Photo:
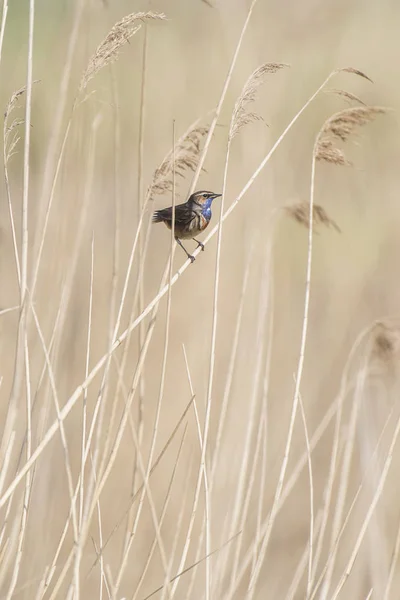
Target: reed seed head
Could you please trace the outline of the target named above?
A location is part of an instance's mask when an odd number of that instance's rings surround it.
[[[263,83],[263,79],[266,74],[273,74],[285,67],[290,66],[283,63],[266,63],[257,68],[250,76],[244,86],[240,96],[236,102],[232,116],[230,134],[230,139],[237,135],[241,128],[257,120],[263,120],[261,116],[254,112],[248,110],[249,104],[255,101],[258,88]]]
[[[318,136],[314,149],[314,155],[317,160],[323,161],[335,164],[348,166],[352,163],[347,160],[343,151],[337,146],[337,142],[346,142],[350,136],[355,133],[357,129],[373,121],[377,115],[387,113],[387,109],[380,107],[359,106],[357,107],[345,109],[331,116],[324,124]]]
[[[363,106],[367,106],[359,97],[352,93],[344,90],[338,89],[327,89],[324,93],[330,94],[337,95],[346,99],[351,103],[351,102],[355,102]]]
[[[309,222],[310,206],[308,202],[296,202],[284,207],[285,210],[293,220],[308,229],[309,227]],[[317,228],[320,224],[326,227],[335,229],[339,233],[342,231],[334,220],[330,217],[322,206],[317,204],[313,204],[313,225]]]
[[[175,150],[169,152],[155,172],[147,193],[148,197],[159,195],[172,191],[173,183],[173,171],[178,177],[183,177],[186,171],[190,171],[194,172],[197,167],[201,150],[201,143],[203,139],[207,134],[209,130],[209,125],[200,125],[198,119],[183,135],[175,144]]]
[[[116,61],[122,48],[128,43],[130,39],[141,27],[142,23],[148,20],[163,20],[167,17],[162,13],[156,13],[149,11],[129,14],[115,24],[101,43],[92,57],[82,77],[79,92],[85,90],[90,80],[102,69],[111,63]]]

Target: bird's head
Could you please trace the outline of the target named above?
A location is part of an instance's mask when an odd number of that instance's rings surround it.
[[[190,196],[189,200],[203,208],[208,208],[211,206],[212,202],[215,198],[219,197],[223,194],[220,194],[202,190],[203,191],[198,191],[194,193]]]

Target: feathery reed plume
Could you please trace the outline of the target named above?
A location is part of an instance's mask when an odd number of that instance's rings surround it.
[[[249,104],[255,101],[257,89],[263,82],[263,77],[267,74],[273,74],[285,67],[290,66],[283,63],[266,63],[257,68],[250,76],[244,86],[242,92],[235,105],[232,117],[230,135],[231,140],[239,132],[241,128],[248,124],[257,120],[263,120],[261,116],[248,110]]]
[[[364,106],[367,106],[366,103],[353,93],[343,90],[339,89],[335,89],[331,88],[324,91],[326,92],[324,93],[337,95],[346,99],[350,101],[351,102],[355,102]]]
[[[176,175],[183,177],[186,170],[195,171],[198,163],[201,147],[201,142],[207,134],[209,130],[209,125],[204,126],[199,124],[198,119],[177,141],[174,149],[169,152],[155,172],[147,193],[148,198],[168,192],[172,192],[172,180],[173,170]]]
[[[141,28],[141,24],[146,20],[153,20],[155,19],[162,20],[166,19],[165,14],[149,11],[129,14],[115,24],[99,46],[90,60],[81,80],[79,92],[85,90],[90,80],[104,67],[117,60],[120,50],[128,43],[130,38]]]
[[[290,205],[284,207],[284,208],[291,218],[304,227],[309,228],[309,217],[310,207],[308,202],[297,202]],[[313,223],[315,227],[322,225],[329,228],[334,228],[337,232],[341,233],[341,230],[335,221],[331,219],[325,210],[321,205],[315,204],[313,206]]]
[[[375,119],[377,115],[386,113],[387,109],[380,107],[362,107],[349,108],[336,113],[325,122],[318,136],[314,149],[314,157],[318,160],[340,165],[350,166],[352,163],[346,159],[344,152],[337,147],[336,141],[346,142],[351,134],[358,128],[363,126]]]
[[[349,73],[354,74],[360,77],[364,78],[373,84],[373,80],[364,73],[361,71],[352,67],[346,67],[344,68],[339,68],[334,71],[334,73],[346,72]]]
[[[24,120],[16,118],[9,125],[9,118],[11,114],[17,106],[19,100],[26,91],[26,86],[24,86],[13,93],[6,107],[4,114],[4,127],[3,132],[4,138],[4,160],[6,164],[15,152],[15,148],[20,138],[17,128],[24,123]],[[39,80],[34,80],[34,84],[39,82]],[[10,141],[11,135],[12,139]]]

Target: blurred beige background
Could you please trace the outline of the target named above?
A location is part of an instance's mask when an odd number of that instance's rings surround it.
[[[375,320],[398,314],[399,196],[399,4],[393,1],[258,1],[248,29],[198,188],[221,191],[228,128],[233,105],[250,73],[263,62],[288,62],[292,67],[266,78],[253,109],[265,120],[248,125],[233,142],[224,207],[229,206],[290,120],[333,68],[352,66],[366,73],[375,83],[345,73],[337,74],[330,87],[348,90],[369,104],[390,107],[394,110],[366,127],[345,146],[354,168],[317,165],[315,199],[340,226],[342,233],[319,227],[315,240],[308,343],[301,392],[311,437],[339,392],[343,370],[356,337]],[[271,508],[288,429],[300,346],[308,233],[283,212],[272,222],[273,210],[291,202],[308,201],[313,141],[327,116],[347,106],[343,99],[322,93],[304,113],[223,227],[215,369],[208,461],[212,459],[246,265],[251,262],[228,412],[211,500],[213,549],[228,539],[223,520],[233,509],[255,388],[257,423],[261,415],[268,346],[271,352],[266,443],[266,472],[259,461],[242,542],[243,554],[254,538],[261,481],[264,485],[263,519]],[[83,233],[65,323],[58,335],[60,350],[54,369],[61,406],[85,377],[92,235],[94,240],[93,312],[90,366],[107,352],[113,263],[115,203],[121,208],[117,293],[118,303],[138,220],[138,138],[143,34],[142,30],[127,44],[113,69],[106,68],[88,86],[92,94],[74,115],[52,207],[34,303],[46,341],[50,340],[80,226]],[[213,0],[214,9],[199,0],[141,3],[86,1],[75,47],[62,132],[65,128],[82,73],[91,55],[115,22],[130,11],[149,10],[166,12],[167,22],[149,22],[144,141],[144,188],[172,144],[172,120],[179,135],[217,104],[249,3],[237,0]],[[186,350],[201,423],[204,419],[209,372],[216,250],[216,235],[173,287],[168,359],[157,452],[162,448],[191,396],[182,347]],[[33,97],[30,208],[30,250],[37,244],[37,223],[45,170],[59,97],[60,82],[78,1],[37,1],[34,43],[34,88]],[[388,364],[377,366],[363,390],[346,507],[350,505],[389,413],[394,410],[380,447],[377,466],[368,476],[339,549],[331,594],[346,565],[378,481],[398,415],[398,382],[395,355]],[[51,563],[70,507],[62,447],[57,434],[37,464],[16,598],[34,598],[45,567]],[[399,523],[398,486],[399,451],[396,446],[388,480],[351,575],[339,598],[383,598]],[[254,598],[285,598],[310,532],[309,476],[305,466],[275,525]],[[183,506],[184,493],[193,496],[200,454],[194,411],[189,411],[184,445],[175,477],[162,534],[167,551],[171,551],[177,520],[184,519],[171,574],[175,574],[190,515],[190,500]],[[10,3],[2,56],[0,102],[4,109],[13,91],[25,84],[28,12],[26,4]],[[110,478],[101,496],[103,536],[107,537],[128,507],[135,454],[131,436],[127,428]],[[165,331],[166,301],[163,297],[143,373],[143,454],[148,453],[159,390]],[[2,180],[0,211],[0,309],[19,304],[5,187]],[[155,533],[152,519],[146,501],[118,598],[132,597]],[[155,296],[168,258],[170,238],[166,227],[153,227],[144,272],[144,306]],[[4,417],[12,382],[17,324],[16,312],[0,316],[1,413]],[[40,408],[48,397],[48,378],[38,387],[45,358],[34,325],[29,335],[34,447],[40,440]],[[312,455],[315,513],[322,507],[334,433],[331,423]],[[175,438],[150,484],[159,514],[180,442]],[[80,401],[65,422],[74,480],[79,476],[82,412]],[[97,554],[89,537],[83,557],[81,598],[99,598],[99,568],[86,577]],[[21,219],[23,144],[10,163],[12,198],[18,233]],[[157,550],[138,598],[143,598],[163,582],[164,572]],[[120,563],[125,521],[105,549],[105,560],[115,575]],[[288,468],[289,475],[305,448],[304,429],[298,413]],[[134,332],[124,382],[129,387],[138,357],[138,332]],[[137,283],[137,262],[131,278],[121,329],[126,328]],[[190,598],[205,598],[203,563],[197,568]],[[266,286],[272,290],[264,329],[260,332],[259,303]],[[84,206],[94,122],[96,130],[93,180]],[[217,600],[230,588],[230,566],[211,594]],[[211,559],[212,578],[217,582],[224,557],[234,558],[225,550]],[[92,415],[101,379],[97,376],[88,393],[88,412]],[[354,397],[351,390],[344,403],[343,432],[348,425]],[[25,403],[21,398],[18,450],[26,428]],[[190,174],[178,184],[179,201],[184,201],[192,179]],[[204,497],[202,493],[194,533],[197,543],[204,512]],[[178,586],[175,598],[187,598],[190,574]],[[400,573],[396,566],[390,599],[399,597]],[[171,204],[171,196],[157,197],[148,211]],[[248,572],[232,597],[246,598]],[[70,534],[60,556],[59,570],[73,544]],[[175,270],[184,262],[180,248],[175,252]],[[294,597],[305,598],[304,576]],[[47,426],[55,419],[54,405],[50,402]],[[190,549],[187,565],[195,560],[196,542]],[[112,370],[109,409],[117,376]],[[256,388],[257,359],[261,358],[261,377]],[[97,519],[90,530],[98,545]],[[253,428],[251,449],[255,451],[257,428]],[[117,423],[124,405],[118,398]],[[266,261],[273,236],[271,265]],[[216,200],[213,220],[216,224],[219,207]],[[322,556],[329,548],[329,528]],[[137,420],[137,397],[131,415]],[[67,585],[62,586],[59,597],[66,597]],[[115,133],[120,145],[116,155]]]

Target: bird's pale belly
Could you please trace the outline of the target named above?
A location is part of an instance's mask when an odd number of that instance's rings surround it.
[[[179,224],[175,223],[175,234],[177,238],[184,239],[190,239],[194,237],[206,229],[210,221],[204,215],[200,214],[197,218],[193,219],[189,227],[180,227]],[[171,223],[166,223],[169,229],[171,228]]]

